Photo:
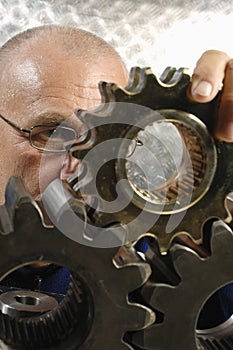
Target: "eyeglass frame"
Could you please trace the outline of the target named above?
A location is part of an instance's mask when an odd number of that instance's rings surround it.
[[[16,129],[16,130],[20,132],[29,134],[29,142],[31,146],[32,147],[42,152],[51,152],[56,153],[67,152],[67,149],[64,148],[64,150],[52,150],[44,148],[40,148],[35,145],[32,143],[31,134],[33,129],[39,127],[50,127],[55,130],[58,126],[59,128],[59,124],[57,125],[52,126],[50,125],[36,125],[29,128],[31,129],[25,129],[21,127],[15,123],[10,120],[6,118],[0,114],[0,118],[4,121],[9,125]],[[72,128],[64,126],[61,127],[74,131],[77,139],[78,135],[77,132]]]

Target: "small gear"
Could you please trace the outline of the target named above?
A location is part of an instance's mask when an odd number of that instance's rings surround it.
[[[46,294],[24,290],[15,290],[6,292],[0,296],[1,302],[0,331],[0,337],[5,343],[18,348],[27,349],[35,348],[36,349],[44,348],[45,344],[49,347],[60,341],[62,342],[77,326],[77,321],[84,317],[86,310],[86,301],[77,282],[73,280],[67,293],[58,305],[54,305],[56,300],[55,298]],[[51,310],[43,310],[46,299],[51,306]],[[10,301],[9,305],[5,306],[5,312],[2,306],[6,299]],[[37,299],[38,303],[32,304]],[[25,300],[22,302],[22,297]],[[21,300],[17,302],[20,298]]]
[[[77,187],[83,198],[92,196],[98,199],[99,206],[95,218],[95,226],[104,227],[117,223],[126,227],[128,242],[136,241],[142,234],[150,233],[156,236],[162,253],[166,253],[174,237],[181,233],[187,233],[198,245],[202,240],[202,229],[207,219],[215,217],[230,222],[231,216],[225,205],[226,196],[233,191],[232,162],[233,144],[216,141],[211,137],[213,121],[218,106],[220,95],[210,103],[202,104],[191,101],[186,94],[190,83],[190,77],[185,69],[167,68],[158,80],[148,67],[144,69],[136,68],[131,71],[131,79],[125,90],[113,84],[102,83],[100,86],[103,102],[95,111],[77,110],[77,115],[84,125],[85,132],[72,149],[76,157],[82,160],[84,172],[80,176],[83,185]]]
[[[219,349],[228,350],[232,348],[232,326],[229,333],[227,328],[223,325],[219,328],[223,331],[209,330],[209,334],[206,330],[197,331],[197,323],[200,312],[208,299],[216,292],[233,281],[232,271],[233,265],[232,253],[233,249],[233,233],[229,227],[221,220],[213,222],[211,242],[211,253],[208,257],[202,258],[193,250],[178,244],[171,245],[170,252],[176,273],[180,276],[180,282],[176,285],[172,285],[165,283],[147,283],[142,289],[142,294],[148,305],[162,313],[164,315],[159,322],[154,323],[153,325],[142,331],[137,332],[132,335],[132,343],[143,349],[152,350],[172,350],[175,348],[181,350],[211,349]]]
[[[41,213],[37,205],[28,195],[19,179],[12,177],[9,182],[6,191],[6,204],[1,207],[0,222],[1,231],[0,238],[0,253],[1,257],[0,272],[1,279],[18,267],[40,261],[44,261],[68,268],[72,275],[73,279],[70,290],[57,307],[40,315],[25,318],[15,315],[0,314],[0,337],[11,346],[17,346],[17,349],[53,349],[60,350],[87,349],[96,350],[110,348],[115,350],[131,348],[123,339],[125,333],[129,330],[141,329],[154,321],[154,313],[145,307],[128,300],[128,294],[142,285],[147,279],[150,273],[150,267],[138,257],[134,249],[122,247],[105,249],[96,248],[75,242],[64,235],[56,227],[50,228],[46,227],[42,224]],[[84,232],[77,232],[80,236]]]

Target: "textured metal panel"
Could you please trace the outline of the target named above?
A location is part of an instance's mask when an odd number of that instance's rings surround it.
[[[102,0],[0,0],[0,44],[4,43],[9,37],[29,27],[53,23],[77,26],[95,33],[111,43],[119,52],[129,68],[136,65],[153,67],[155,73],[160,72],[168,65],[193,67],[198,57],[204,50],[212,48],[219,49],[226,51],[231,55],[232,49],[232,40],[229,39],[233,28],[233,1],[225,0],[194,0],[190,1],[180,0],[119,0],[113,1]]]

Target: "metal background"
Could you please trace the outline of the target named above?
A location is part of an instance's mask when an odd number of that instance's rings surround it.
[[[182,0],[118,0],[114,1],[104,0],[8,0],[0,0],[0,44],[4,43],[9,37],[27,28],[40,25],[53,23],[67,25],[74,25],[92,32],[102,37],[116,48],[124,60],[128,68],[136,65],[143,66],[151,66],[155,73],[161,73],[166,66],[171,65],[178,67],[183,66],[193,68],[197,59],[203,51],[213,48],[225,51],[232,56],[233,10],[233,0],[194,0],[190,1]]]

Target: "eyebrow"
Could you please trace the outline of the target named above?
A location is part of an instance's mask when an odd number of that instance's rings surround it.
[[[58,125],[62,123],[68,118],[63,115],[58,114],[60,113],[44,113],[35,117],[33,116],[28,120],[27,127],[29,128],[33,126],[42,125]]]

